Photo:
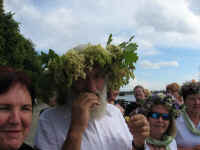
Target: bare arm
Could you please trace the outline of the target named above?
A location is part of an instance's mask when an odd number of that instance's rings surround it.
[[[82,134],[83,133],[79,133],[76,131],[74,131],[70,129],[68,133],[67,138],[64,143],[62,149],[63,150],[80,150],[81,148]]]

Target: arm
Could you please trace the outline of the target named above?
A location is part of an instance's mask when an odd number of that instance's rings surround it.
[[[140,114],[139,114],[132,116],[129,123],[129,127],[132,134],[134,138],[133,145],[133,150],[139,150],[144,149],[144,146],[146,137],[148,137],[150,133],[150,127],[148,122],[145,116]]]
[[[76,100],[74,102],[72,106],[72,113],[71,124],[67,135],[63,145],[62,148],[62,150],[80,150],[81,148],[82,136],[84,132],[88,126],[88,122],[90,118],[90,109],[95,105],[99,105],[99,99],[95,94],[89,93],[84,93]]]
[[[67,138],[63,145],[62,150],[79,150],[81,149],[81,145],[82,137],[83,133],[78,133],[80,132],[75,131],[72,129],[70,129],[68,133]]]

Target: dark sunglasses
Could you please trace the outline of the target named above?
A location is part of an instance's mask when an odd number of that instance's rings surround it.
[[[154,119],[159,119],[161,116],[163,120],[170,120],[171,119],[169,114],[163,113],[154,112],[150,112],[149,114],[149,118],[150,117]]]

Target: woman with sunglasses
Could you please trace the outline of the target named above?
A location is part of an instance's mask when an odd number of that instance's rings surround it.
[[[184,100],[185,108],[182,113],[180,117],[178,118],[176,122],[177,128],[177,133],[176,140],[178,147],[179,150],[200,150],[200,82],[189,81],[184,83],[181,88],[181,96],[182,94]]]
[[[149,122],[150,128],[150,135],[151,136],[146,139],[146,144],[145,149],[148,150],[175,150],[177,149],[177,145],[175,139],[174,139],[176,134],[175,119],[179,116],[180,112],[179,106],[176,102],[176,101],[172,96],[168,96],[160,93],[149,97],[139,111],[144,114],[147,118]]]

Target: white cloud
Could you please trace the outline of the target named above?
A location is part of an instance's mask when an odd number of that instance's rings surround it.
[[[122,39],[128,39],[131,35],[135,34],[136,40],[139,44],[140,54],[146,56],[159,54],[156,46],[171,46],[171,47],[188,45],[187,46],[199,47],[200,45],[199,39],[200,33],[200,29],[199,27],[200,21],[199,17],[193,14],[188,7],[188,3],[184,0],[169,0],[162,2],[159,0],[148,0],[150,1],[142,0],[138,1],[134,0],[127,0],[126,3],[122,0],[100,0],[96,2],[89,0],[82,1],[78,0],[67,2],[63,0],[56,1],[54,6],[51,1],[40,1],[33,3],[32,1],[22,0],[14,0],[10,1],[5,1],[6,10],[11,10],[16,13],[15,17],[21,24],[22,33],[29,38],[35,43],[37,49],[46,49],[51,48],[61,53],[78,44],[91,42],[94,43],[102,42],[107,34],[112,33]],[[39,8],[40,3],[44,4]],[[49,7],[47,9],[48,4],[52,4]]]
[[[188,2],[190,10],[194,12],[194,14],[199,15],[200,15],[200,6],[199,8],[200,4],[200,1],[198,0],[188,0]]]
[[[139,8],[140,8],[134,15],[135,22],[136,29],[137,27],[136,33],[137,37],[144,40],[150,42],[153,46],[174,47],[190,47],[194,48],[200,46],[200,41],[198,37],[200,36],[200,30],[199,26],[200,22],[200,17],[193,14],[188,7],[187,2],[183,0],[179,0],[175,1],[171,0],[163,1],[156,0],[152,1],[142,1]],[[149,10],[145,9],[145,5],[147,9]]]
[[[120,88],[121,91],[132,91],[136,85],[140,85],[147,89],[151,91],[156,90],[164,90],[167,84],[165,82],[161,82],[157,81],[158,82],[153,82],[146,80],[138,78],[137,79],[135,78],[134,80],[130,79],[129,84],[128,84],[125,86]]]
[[[178,13],[177,14],[177,9],[182,11],[183,14],[185,9],[185,5],[180,5],[181,1],[178,2],[180,2],[178,7],[177,8],[177,4],[175,8],[174,6],[169,1],[165,2],[161,2],[157,0],[153,2],[151,1],[149,1],[143,2],[141,6],[139,7],[145,8],[145,7],[149,9],[145,11],[143,10],[145,9],[140,9],[134,14],[135,16],[135,20],[137,20],[137,25],[140,26],[145,26],[150,27],[156,32],[176,32],[187,33],[193,31],[193,27],[192,29],[188,24],[185,19],[182,18],[182,14]],[[175,12],[176,9],[176,14]]]
[[[150,61],[146,60],[144,60],[140,62],[140,66],[146,69],[160,69],[162,67],[178,67],[179,65],[177,61],[170,61],[160,62],[154,63]]]
[[[139,46],[138,51],[139,55],[146,56],[156,55],[160,54],[160,51],[159,51],[152,45],[153,44],[149,42],[151,41],[147,41],[146,39],[146,41],[141,39],[141,40],[137,42]]]

